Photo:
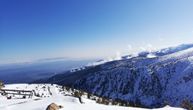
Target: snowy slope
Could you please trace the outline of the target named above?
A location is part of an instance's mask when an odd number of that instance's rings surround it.
[[[41,98],[35,97],[34,97],[31,99],[18,99],[18,97],[13,97],[13,98],[9,100],[4,97],[0,95],[0,110],[46,110],[46,107],[53,102],[64,107],[64,108],[60,110],[129,110],[149,110],[147,109],[136,108],[128,107],[124,107],[116,106],[108,105],[110,106],[105,105],[97,104],[95,102],[88,99],[84,98],[83,99],[84,104],[80,104],[77,98],[70,96],[64,96],[65,92],[68,94],[67,92],[60,91],[61,87],[57,85],[50,85],[38,84],[40,85],[34,84],[30,85],[26,84],[14,84],[12,85],[6,85],[5,89],[9,89],[32,90],[36,90],[37,92],[47,94],[46,97]],[[157,110],[182,110],[184,109],[176,108],[171,108],[173,107],[166,106],[166,107],[159,109],[154,109]],[[44,88],[50,88],[52,95],[48,95],[49,93],[50,92],[46,89]]]
[[[166,103],[172,106],[177,106],[179,107],[184,100],[188,100],[193,103],[193,93],[192,95],[193,87],[193,45],[189,44],[190,45],[181,45],[177,47],[174,47],[157,51],[157,53],[161,52],[163,54],[156,54],[155,52],[149,53],[145,56],[136,56],[131,58],[102,63],[101,64],[85,68],[85,69],[66,75],[61,74],[50,78],[44,82],[61,84],[66,85],[95,94],[101,96],[116,100],[122,100],[152,108],[165,106]]]

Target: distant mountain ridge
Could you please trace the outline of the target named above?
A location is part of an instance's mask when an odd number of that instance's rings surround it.
[[[139,56],[144,56],[145,58],[148,54],[152,54],[156,56],[162,56],[174,53],[188,49],[193,47],[193,44],[180,44],[182,45],[172,47],[166,48],[156,51],[148,52],[150,51],[144,51],[139,53]]]
[[[29,83],[35,80],[41,79],[48,78],[56,74],[65,72],[66,71],[72,68],[79,66],[85,65],[92,61],[94,61],[93,59],[83,60],[72,60],[61,58],[54,58],[50,59],[44,59],[28,63],[21,63],[13,64],[1,65],[0,68],[0,80],[7,84],[18,83]],[[16,76],[18,77],[15,77]]]
[[[183,100],[187,100],[193,103],[193,93],[192,95],[193,87],[193,44],[184,44],[179,46],[170,48],[163,49],[159,51],[150,53],[147,54],[153,54],[157,57],[147,57],[147,55],[139,55],[134,57],[102,63],[102,64],[90,66],[86,66],[84,69],[72,72],[70,71],[64,74],[60,74],[44,80],[39,80],[39,82],[55,83],[69,86],[95,94],[104,97],[110,98],[116,100],[122,100],[143,105],[143,106],[151,108],[160,107],[164,106],[166,104],[173,106],[180,106]]]

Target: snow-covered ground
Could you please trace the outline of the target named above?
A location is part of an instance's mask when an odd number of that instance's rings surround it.
[[[6,85],[4,89],[10,89],[29,90],[33,90],[41,96],[43,97],[36,97],[34,96],[31,98],[22,99],[22,98],[15,96],[13,97],[12,95],[12,99],[8,99],[4,96],[1,96],[0,94],[0,110],[46,110],[47,106],[52,103],[55,103],[64,107],[60,110],[149,110],[147,109],[138,108],[128,107],[124,107],[109,105],[105,105],[94,103],[96,102],[85,98],[84,96],[82,99],[84,103],[85,104],[81,104],[78,99],[72,96],[67,96],[67,94],[71,94],[69,92],[65,91],[61,91],[62,89],[62,87],[57,85],[43,84],[14,84],[10,85]],[[159,109],[154,109],[157,110],[182,110],[184,109],[178,108],[174,108],[167,106],[166,107]]]

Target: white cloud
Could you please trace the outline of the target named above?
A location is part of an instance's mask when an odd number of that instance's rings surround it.
[[[132,49],[132,45],[129,45],[127,46],[129,51],[133,50]]]
[[[121,53],[118,51],[117,50],[115,60],[120,60],[121,58]]]
[[[154,48],[152,44],[147,44],[147,51],[151,52],[155,50],[156,50],[155,47]]]
[[[142,51],[146,51],[147,49],[143,47],[140,47],[141,52]]]
[[[152,44],[147,44],[148,49],[149,48],[152,48],[153,47]]]
[[[156,50],[156,48],[151,44],[147,44],[144,46],[139,48],[140,51],[146,51],[151,52]]]

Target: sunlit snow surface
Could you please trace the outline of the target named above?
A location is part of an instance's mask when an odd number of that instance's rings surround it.
[[[24,84],[15,84],[11,85],[6,85],[5,89],[10,89],[29,90],[35,90],[37,93],[42,94],[44,98],[33,97],[28,99],[19,99],[19,97],[13,97],[13,98],[9,100],[5,98],[6,97],[0,95],[0,110],[46,110],[46,108],[49,104],[54,102],[55,103],[59,105],[61,105],[65,108],[59,110],[149,110],[147,109],[138,108],[128,107],[124,107],[108,105],[104,105],[98,104],[91,100],[87,99],[86,100],[86,96],[83,96],[83,100],[84,104],[80,104],[78,99],[74,97],[70,96],[65,96],[65,94],[70,94],[69,92],[65,91],[60,92],[61,88],[61,87],[56,85],[52,85],[46,84],[47,85],[41,84],[30,84],[32,85]],[[174,108],[167,106],[166,107],[159,109],[154,109],[157,110],[183,110],[185,109],[178,108]],[[51,96],[49,92],[48,89],[49,87],[52,94]]]

